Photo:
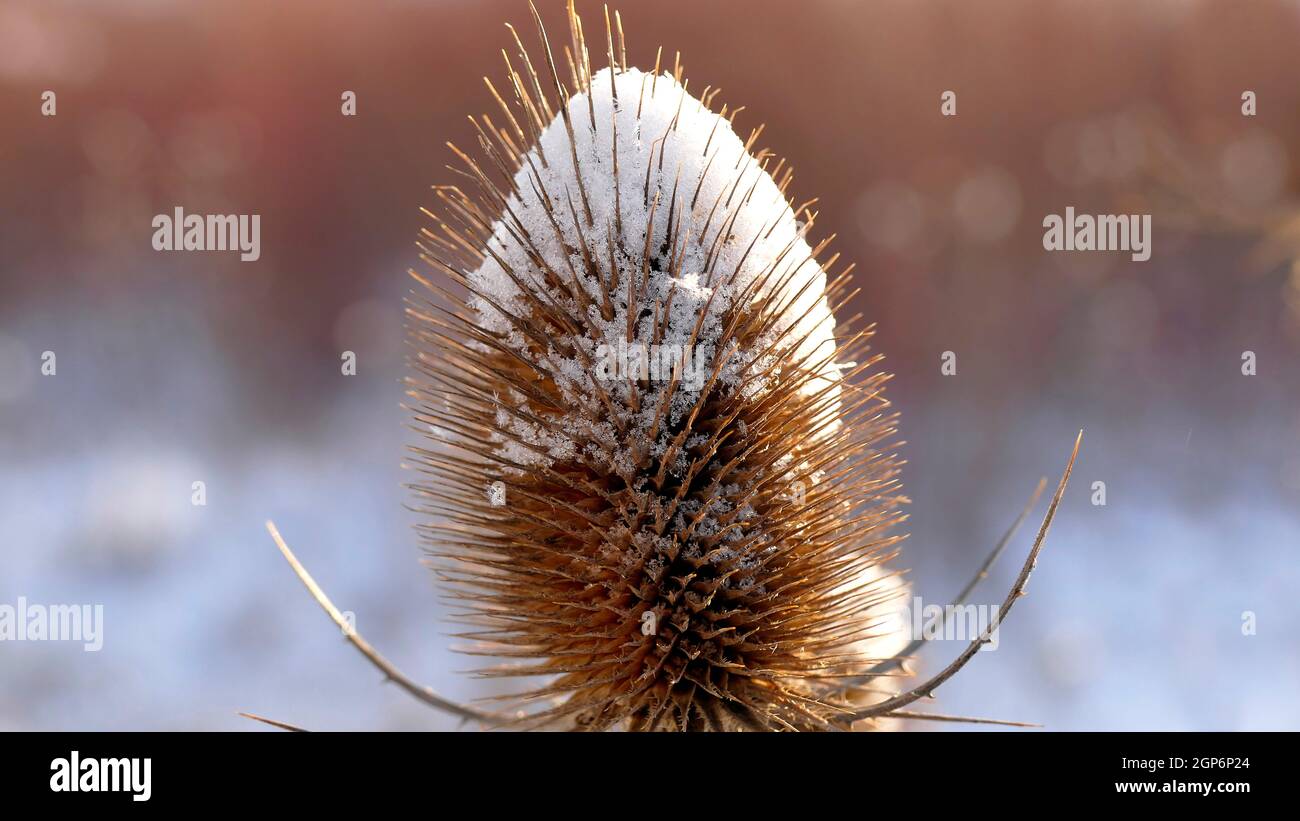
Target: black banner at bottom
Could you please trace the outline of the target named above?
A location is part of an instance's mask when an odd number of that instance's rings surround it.
[[[821,807],[838,792],[853,802],[898,796],[917,807],[950,802],[975,807],[1046,794],[1068,806],[1180,806],[1193,799],[1206,807],[1231,807],[1258,797],[1286,801],[1281,774],[1292,770],[1291,738],[1272,734],[1149,733],[912,733],[769,736],[729,735],[704,738],[610,734],[595,736],[474,732],[411,735],[257,733],[10,734],[0,756],[6,799],[24,799],[42,807],[143,809],[156,807],[212,810],[277,807],[340,809],[340,799],[422,802],[436,795],[497,808],[525,800],[531,808],[594,817],[617,808],[647,804],[658,789],[676,805],[693,795],[729,804],[777,796]]]

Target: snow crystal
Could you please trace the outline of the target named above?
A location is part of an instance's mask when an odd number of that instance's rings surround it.
[[[512,340],[517,350],[526,351],[521,334],[490,302],[521,313],[527,303],[510,271],[538,294],[579,316],[581,309],[571,294],[544,283],[531,256],[533,249],[557,272],[574,272],[591,302],[602,304],[601,284],[589,275],[580,249],[585,245],[606,283],[611,280],[609,247],[612,236],[618,288],[611,296],[615,316],[605,321],[595,307],[588,311],[590,337],[578,342],[589,357],[602,345],[627,344],[627,288],[641,278],[647,226],[653,217],[648,280],[640,306],[666,305],[662,337],[652,341],[652,323],[635,316],[634,342],[689,346],[701,312],[708,308],[695,343],[711,373],[718,356],[727,356],[717,378],[723,390],[736,388],[747,376],[746,393],[759,396],[769,385],[753,377],[778,357],[819,366],[818,375],[801,388],[808,395],[831,387],[831,415],[838,416],[839,369],[828,360],[835,351],[834,322],[825,297],[826,276],[813,257],[801,226],[773,179],[747,151],[728,121],[708,110],[669,75],[605,69],[593,76],[590,94],[578,93],[567,103],[576,152],[561,116],[550,122],[516,174],[506,213],[495,223],[485,259],[469,279],[485,297],[471,300],[484,329]],[[569,458],[603,448],[614,469],[631,470],[631,456],[593,410],[597,388],[590,364],[549,350],[536,360],[575,409],[557,434],[503,411],[497,422],[516,439],[502,438],[501,455],[524,465]],[[718,351],[725,316],[737,298],[756,299],[756,292],[776,293],[784,310],[775,327],[749,351]],[[647,437],[664,384],[653,385],[635,415],[628,413],[633,431]],[[700,385],[678,384],[669,404],[669,422],[676,424],[695,406]],[[614,402],[628,408],[628,391],[643,388],[618,378],[598,383]],[[677,225],[676,248],[668,248],[669,214]],[[642,443],[656,456],[665,453],[666,441]],[[788,329],[781,343],[758,362],[758,355]],[[680,277],[669,270],[672,257],[678,258]],[[683,455],[670,469],[684,470]]]

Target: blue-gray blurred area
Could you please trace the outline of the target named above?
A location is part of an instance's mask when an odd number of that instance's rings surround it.
[[[817,229],[859,265],[856,310],[875,322],[901,421],[911,532],[901,558],[917,595],[941,605],[962,587],[1044,475],[1056,482],[1079,428],[1084,448],[1036,572],[991,652],[980,653],[926,710],[1042,723],[1052,729],[1300,729],[1300,265],[1300,4],[1293,2],[922,2],[823,0],[808,3],[663,1],[622,7],[632,62],[680,50],[693,88],[721,87],[744,131],[765,120],[764,141],[795,164],[795,199],[820,196]],[[499,76],[508,19],[528,31],[524,1],[212,2],[10,0],[0,7],[0,602],[103,604],[104,649],[57,642],[0,642],[0,729],[259,729],[242,710],[317,729],[452,729],[457,723],[383,683],[299,585],[263,528],[271,518],[342,610],[405,672],[460,700],[508,691],[464,673],[479,661],[457,653],[435,576],[422,565],[401,460],[418,435],[405,426],[403,301],[431,183],[452,181],[444,140],[475,144],[466,115],[491,109],[481,76]],[[1070,206],[1084,213],[1152,213],[1153,256],[1043,251],[1042,218]],[[263,255],[153,252],[151,218],[180,205],[192,213],[260,213]],[[999,603],[1025,557],[1043,503],[973,600]],[[918,661],[921,674],[941,669],[961,645],[937,641]],[[566,31],[560,0],[540,4],[549,24]],[[340,116],[342,91],[357,92],[357,117]],[[957,92],[957,116],[940,116],[942,91]],[[41,116],[42,91],[57,92],[57,115]],[[341,374],[342,351],[357,353],[357,375]],[[1241,115],[1244,90],[1257,97],[1257,116]],[[957,374],[940,374],[943,352],[956,354]],[[57,355],[55,375],[40,372],[45,351]],[[1242,375],[1245,351],[1254,352],[1257,375]],[[192,505],[193,483],[204,482],[206,505]],[[580,11],[600,21],[600,4],[580,2]]]

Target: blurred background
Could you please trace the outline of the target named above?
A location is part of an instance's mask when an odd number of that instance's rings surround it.
[[[943,604],[964,584],[1043,475],[1059,476],[1078,428],[1086,430],[1082,454],[1037,572],[993,652],[982,653],[929,705],[942,712],[1040,722],[1052,729],[1300,729],[1300,264],[1300,3],[1287,0],[850,1],[659,0],[621,4],[631,61],[649,68],[658,45],[680,53],[693,88],[722,87],[721,100],[747,106],[738,129],[768,122],[762,141],[795,164],[794,199],[821,198],[817,228],[859,265],[857,309],[875,321],[902,421],[911,512],[902,563],[925,602]],[[88,654],[76,643],[0,641],[0,729],[261,729],[235,713],[243,709],[315,729],[430,729],[456,725],[391,687],[348,646],[292,575],[262,527],[270,517],[357,628],[410,675],[462,700],[501,691],[461,673],[477,661],[455,653],[432,574],[422,567],[400,461],[417,436],[404,426],[402,301],[431,184],[451,181],[445,140],[474,145],[467,114],[491,110],[481,77],[498,78],[510,20],[532,39],[525,0],[294,1],[6,0],[0,14],[0,602],[104,604],[104,650]],[[1153,256],[1138,264],[1125,253],[1045,253],[1042,218],[1069,206],[1081,213],[1152,213]],[[189,213],[260,213],[262,258],[247,264],[234,253],[155,253],[150,219],[177,206]],[[974,601],[999,603],[1030,544],[1032,525],[1016,541]],[[946,641],[927,649],[919,668],[933,673],[961,649]],[[539,3],[548,25],[566,32],[561,0]],[[957,117],[940,117],[940,93],[957,92]],[[357,93],[357,117],[340,116],[342,91]],[[42,91],[57,92],[57,116],[41,116]],[[578,2],[590,29],[601,19],[599,3]],[[342,351],[357,353],[357,375],[340,374]],[[40,374],[42,352],[57,353],[57,375]],[[957,375],[940,375],[942,352],[957,354]],[[1256,93],[1258,115],[1242,116],[1243,91]],[[1242,352],[1256,353],[1258,375],[1242,375]],[[194,481],[206,483],[207,505],[190,504]],[[1106,482],[1106,505],[1092,504],[1096,481]],[[1242,635],[1247,610],[1258,632]]]

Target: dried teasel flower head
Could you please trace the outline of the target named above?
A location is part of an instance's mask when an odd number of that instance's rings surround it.
[[[570,41],[559,60],[536,14],[541,57],[527,53],[516,33],[503,88],[487,82],[498,111],[475,120],[480,146],[475,157],[455,149],[464,185],[436,187],[441,206],[421,237],[422,258],[442,274],[412,274],[423,286],[408,308],[416,354],[410,394],[416,419],[431,441],[415,451],[421,528],[470,624],[474,652],[516,660],[485,674],[544,677],[518,698],[535,706],[523,724],[598,729],[822,729],[842,726],[843,709],[821,696],[843,677],[866,673],[887,635],[878,616],[900,587],[884,566],[899,538],[888,532],[901,518],[897,460],[889,451],[895,421],[881,392],[886,378],[865,350],[870,330],[853,331],[834,314],[849,298],[849,271],[808,238],[815,213],[786,199],[792,169],[758,144],[761,126],[740,139],[726,105],[715,111],[717,91],[689,94],[680,65],[647,73],[627,66],[621,22],[607,13],[598,71],[570,3]]]

